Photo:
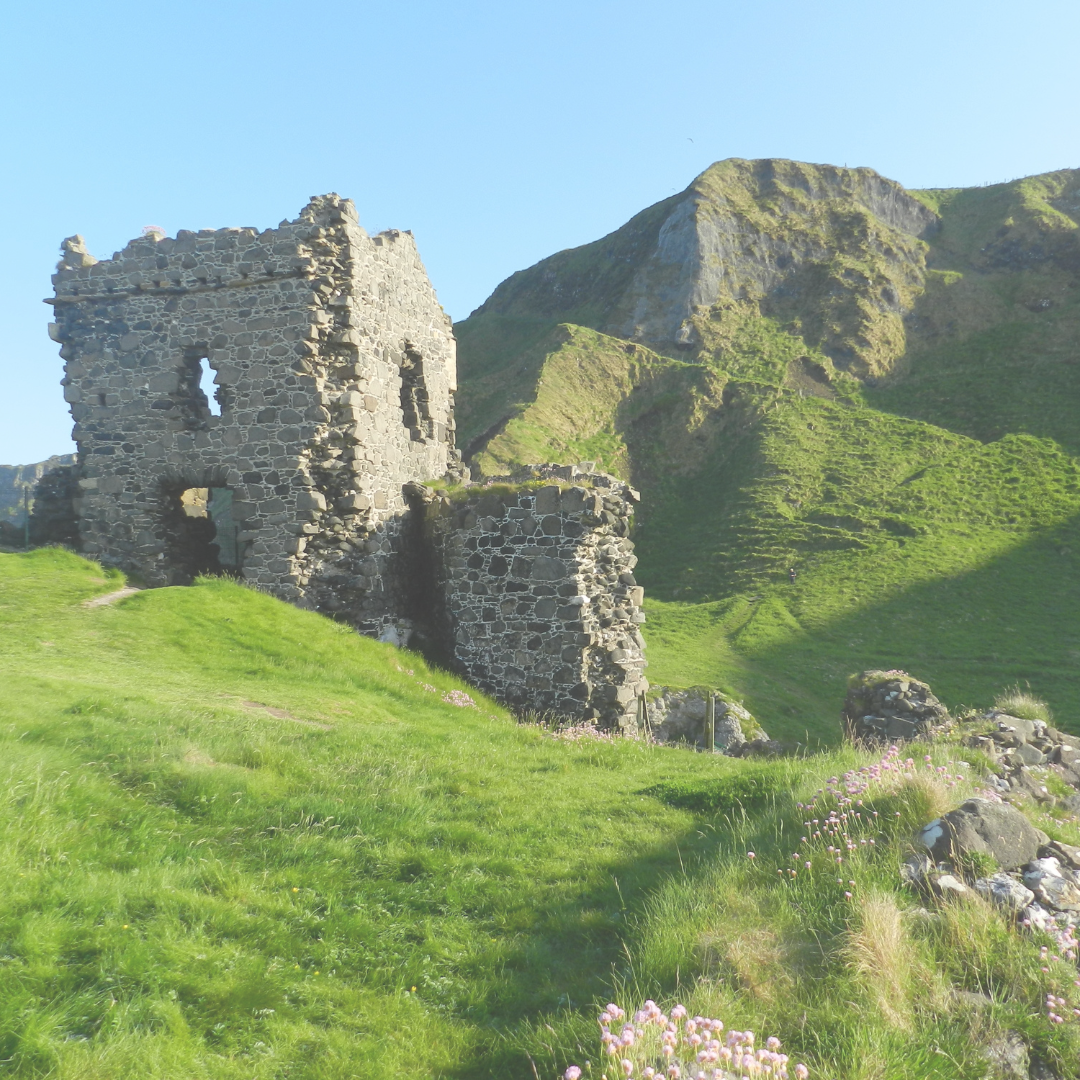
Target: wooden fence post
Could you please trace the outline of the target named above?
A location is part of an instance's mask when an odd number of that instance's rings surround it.
[[[715,696],[711,693],[707,696],[705,726],[705,748],[706,752],[714,752],[715,748]]]

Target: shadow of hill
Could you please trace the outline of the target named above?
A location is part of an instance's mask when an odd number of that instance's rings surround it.
[[[795,585],[773,584],[723,604],[651,606],[650,645],[662,669],[671,665],[670,650],[688,651],[684,640],[697,634],[702,654],[695,667],[680,673],[680,681],[727,682],[775,737],[836,743],[840,737],[838,717],[848,674],[866,668],[903,668],[926,680],[950,707],[988,705],[997,691],[1017,682],[1049,701],[1060,727],[1080,732],[1080,515],[1042,531],[974,570],[944,571],[940,577],[868,602],[859,577],[829,584],[832,602],[850,602],[850,613],[822,617],[814,602],[823,583],[800,579]]]

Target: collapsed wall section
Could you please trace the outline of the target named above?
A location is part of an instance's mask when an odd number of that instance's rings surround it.
[[[599,722],[602,726],[636,730],[636,697],[646,690],[642,605],[643,591],[632,576],[636,558],[629,532],[637,492],[611,475],[592,473],[573,477],[571,483],[513,482],[446,495],[427,493],[427,531],[442,578],[438,590],[442,598],[441,624],[456,668],[474,685],[512,706]]]

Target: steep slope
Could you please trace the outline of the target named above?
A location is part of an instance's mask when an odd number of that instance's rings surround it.
[[[943,685],[988,687],[994,664],[1014,678],[1035,678],[1062,709],[1080,713],[1080,651],[1067,613],[1054,598],[1075,592],[1076,453],[1080,453],[1080,173],[1068,170],[992,188],[909,193],[871,172],[777,162],[728,161],[712,166],[683,193],[651,208],[608,237],[511,277],[460,327],[463,410],[476,464],[491,473],[524,460],[596,458],[643,489],[638,525],[639,575],[652,599],[649,639],[653,681],[718,681],[765,710],[778,707],[797,731],[826,732],[826,709],[846,672],[861,666],[930,663]],[[1004,573],[999,590],[950,587]],[[882,618],[913,633],[878,634]],[[804,644],[815,659],[790,660]],[[974,624],[954,634],[957,617]]]
[[[749,161],[733,159],[711,166],[680,195],[654,205],[602,240],[552,257],[506,280],[461,328],[467,340],[473,325],[491,316],[579,323],[674,354],[710,352],[707,322],[732,307],[753,310],[785,321],[796,320],[806,345],[821,348],[841,366],[865,375],[886,372],[904,349],[903,316],[923,286],[926,246],[919,238],[937,228],[937,215],[894,183],[867,169],[850,170],[781,160]]]

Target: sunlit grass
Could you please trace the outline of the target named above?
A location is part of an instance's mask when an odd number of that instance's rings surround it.
[[[820,843],[811,871],[791,876],[808,805],[832,777],[873,761],[849,749],[762,765],[621,740],[562,740],[514,720],[470,691],[479,708],[451,704],[461,684],[417,659],[227,581],[142,593],[115,606],[86,610],[80,601],[118,585],[94,565],[59,551],[0,557],[0,611],[5,690],[0,702],[0,1056],[12,1077],[24,1078],[533,1077],[549,1080],[596,1051],[596,1006],[657,999],[778,1037],[818,1077],[981,1078],[977,1040],[952,987],[983,991],[993,999],[978,1021],[989,1032],[1014,1027],[1054,1060],[1077,1055],[1073,1026],[1053,1028],[1041,1013],[1045,993],[1067,991],[1056,970],[1043,974],[1036,943],[1020,937],[985,905],[920,915],[920,899],[899,889],[899,865],[914,829],[969,787],[926,770],[864,800],[890,823],[855,851],[838,880]],[[903,992],[890,996],[870,972],[874,955],[904,955]],[[1039,822],[1062,839],[1080,839],[1068,821]]]

